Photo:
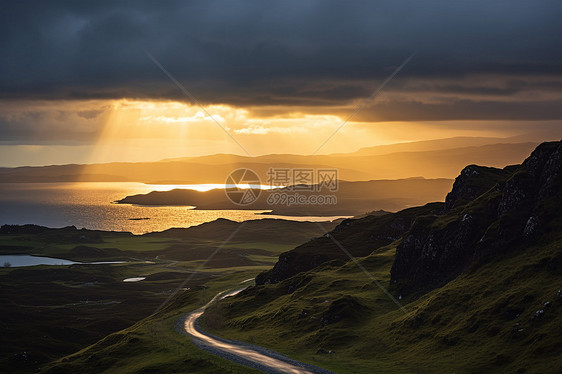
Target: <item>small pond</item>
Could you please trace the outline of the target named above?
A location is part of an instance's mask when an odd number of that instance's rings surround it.
[[[119,261],[97,262],[86,263],[76,262],[68,260],[56,258],[36,256],[24,254],[18,254],[14,255],[0,255],[0,267],[22,267],[40,265],[61,265],[84,264],[107,264],[124,263],[124,261]]]
[[[132,278],[127,278],[122,281],[124,282],[138,282],[146,279],[146,277],[134,277]]]

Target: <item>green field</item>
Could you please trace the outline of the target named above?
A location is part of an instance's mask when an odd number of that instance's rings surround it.
[[[173,332],[174,316],[201,306],[219,291],[253,277],[270,267],[280,253],[297,245],[303,237],[317,236],[319,228],[314,224],[271,220],[252,221],[246,224],[246,230],[225,243],[229,235],[241,224],[224,220],[217,221],[188,229],[176,229],[139,236],[124,233],[78,230],[72,227],[61,229],[3,227],[0,233],[0,254],[26,254],[62,258],[79,262],[108,261],[127,261],[122,264],[15,267],[0,267],[0,306],[2,338],[0,345],[0,370],[11,373],[32,372],[52,361],[85,348],[113,333],[126,329],[119,334],[146,334],[149,328],[138,322],[152,315],[159,306],[172,295],[187,302],[178,304],[181,308],[168,315],[153,316],[146,320],[147,326],[157,323],[158,338],[146,338],[153,345],[176,343],[193,353],[194,360],[208,360],[208,355],[190,344],[188,339]],[[146,366],[161,359],[164,365],[177,359],[162,352],[146,362]],[[147,277],[142,282],[127,283],[122,280],[130,277]],[[183,359],[175,363],[184,367]],[[328,228],[334,227],[335,223],[327,223]],[[237,366],[223,363],[223,367]],[[126,361],[118,360],[124,366]]]

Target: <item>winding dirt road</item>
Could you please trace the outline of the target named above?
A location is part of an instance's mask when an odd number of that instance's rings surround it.
[[[267,373],[310,374],[335,374],[329,371],[290,359],[277,353],[258,346],[252,345],[246,343],[228,340],[211,336],[203,331],[198,326],[197,321],[208,306],[219,298],[221,299],[235,295],[245,289],[243,288],[228,293],[222,292],[216,295],[208,304],[186,316],[183,325],[185,332],[192,336],[196,344],[202,349],[231,361],[242,364]]]

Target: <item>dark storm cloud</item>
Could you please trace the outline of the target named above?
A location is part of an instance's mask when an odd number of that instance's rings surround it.
[[[95,103],[81,103],[77,108],[67,102],[58,101],[54,103],[47,101],[32,101],[22,102],[0,101],[0,144],[66,144],[91,143],[98,138],[109,115],[110,108],[106,105]]]
[[[180,1],[82,2],[53,0],[32,2],[10,2],[0,14],[0,98],[84,99],[127,98],[186,99],[145,54],[146,49],[202,101],[238,105],[341,105],[366,96],[412,52],[419,52],[386,90],[408,90],[401,82],[423,80],[426,90],[451,95],[511,95],[525,90],[538,77],[557,79],[562,76],[562,3],[558,1],[475,1],[469,2],[433,1],[362,1],[346,2],[324,1],[206,1],[196,2]],[[449,116],[456,109],[449,104],[415,109],[418,119]],[[470,86],[465,82],[475,75],[488,75],[508,79],[512,85]],[[457,113],[466,113],[474,108],[472,104],[456,99]],[[517,117],[519,107],[515,105],[505,111],[502,118]],[[548,103],[539,109],[553,113],[540,115],[550,117],[560,115]],[[561,87],[556,85],[544,89],[554,91]]]
[[[462,120],[503,120],[509,114],[518,120],[536,120],[541,121],[562,119],[562,108],[560,100],[535,102],[502,102],[486,100],[477,101],[471,100],[456,100],[448,103],[424,103],[412,101],[397,101],[381,104],[377,103],[359,113],[357,121],[373,122],[380,121],[417,121],[421,118],[427,121]]]

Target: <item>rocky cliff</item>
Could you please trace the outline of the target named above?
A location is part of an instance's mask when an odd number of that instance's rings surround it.
[[[356,257],[366,256],[394,242],[399,243],[391,272],[391,282],[399,287],[403,293],[426,291],[439,286],[453,279],[472,265],[497,253],[519,249],[549,230],[549,223],[561,208],[562,174],[561,142],[542,143],[521,165],[515,165],[500,169],[471,165],[461,171],[444,203],[434,203],[380,216],[369,216],[359,219],[345,220],[328,235],[321,236],[281,255],[274,268],[261,274],[256,279],[257,285],[276,283],[329,262],[342,263],[349,261],[348,257],[334,241],[338,242]]]
[[[400,284],[405,290],[416,291],[434,288],[454,278],[480,260],[488,258],[499,252],[514,251],[527,245],[549,229],[549,222],[561,208],[562,196],[562,147],[560,142],[542,143],[521,165],[508,167],[503,170],[473,166],[466,167],[457,178],[452,191],[447,196],[444,213],[419,217],[414,222],[397,248],[395,260],[391,272],[391,282]]]
[[[319,234],[324,234],[280,255],[279,260],[271,270],[259,274],[256,278],[256,284],[266,284],[277,283],[302,272],[308,271],[328,262],[341,263],[349,261],[349,257],[337,246],[332,238],[345,247],[353,256],[362,257],[401,238],[411,226],[415,218],[420,215],[433,214],[443,210],[443,203],[432,203],[425,206],[407,209],[396,213],[380,214],[368,216],[360,219],[347,219],[330,232],[331,238],[319,227]]]
[[[500,169],[487,168],[471,165],[461,172],[445,203],[435,203],[395,213],[344,221],[326,237],[317,238],[282,255],[275,268],[259,276],[257,285],[211,306],[211,314],[205,317],[209,326],[217,314],[222,317],[214,332],[237,337],[242,336],[273,347],[291,347],[294,351],[330,355],[343,364],[336,371],[352,371],[348,365],[373,357],[373,368],[358,367],[357,372],[393,372],[548,373],[561,372],[562,364],[562,223],[561,142],[541,144],[523,164]],[[357,258],[351,262],[333,238]]]

